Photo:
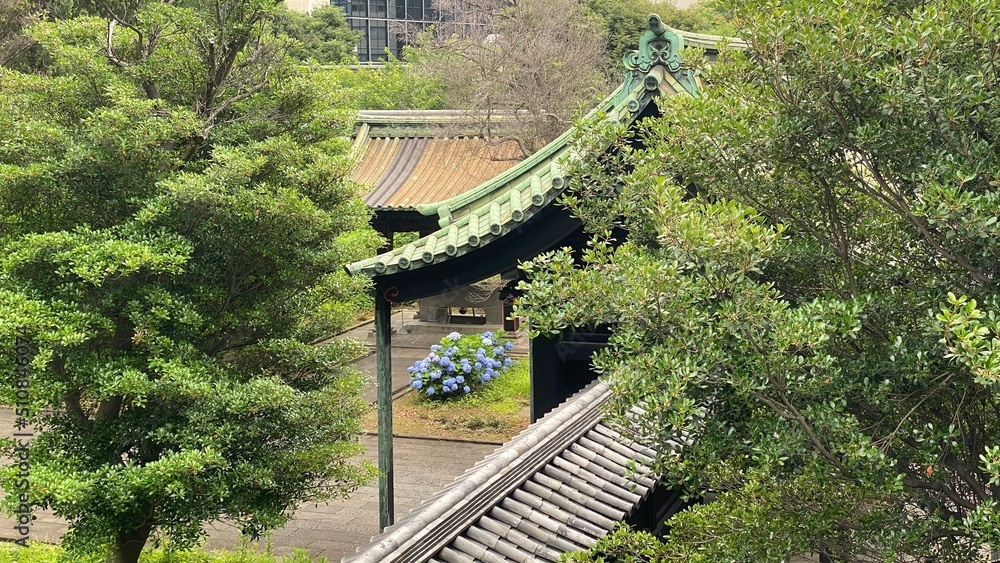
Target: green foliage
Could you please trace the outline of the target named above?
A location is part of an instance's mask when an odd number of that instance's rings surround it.
[[[414,242],[420,238],[419,233],[414,231],[415,232],[399,232],[393,233],[393,239],[392,243],[394,248],[404,247],[409,244]]]
[[[281,7],[268,2],[102,5],[95,16],[39,23],[27,31],[46,52],[47,66],[36,75],[0,67],[0,335],[10,342],[23,325],[35,346],[30,383],[31,406],[40,431],[31,445],[31,502],[65,517],[71,525],[63,544],[73,555],[113,553],[119,561],[135,561],[148,537],[155,534],[181,549],[199,541],[204,522],[227,517],[252,538],[285,522],[299,503],[343,496],[374,475],[373,468],[348,462],[360,449],[356,439],[365,407],[357,395],[361,376],[342,365],[358,353],[359,343],[339,342],[317,348],[307,345],[344,327],[367,284],[342,272],[341,264],[370,255],[379,243],[356,185],[349,180],[351,111],[330,72],[302,67],[284,56],[288,40],[271,34],[265,24]],[[14,403],[14,373],[7,371],[0,387],[0,402]],[[13,491],[16,467],[0,469],[4,490]],[[4,507],[13,511],[16,495],[7,495]],[[6,440],[0,450],[8,455],[15,444]],[[13,366],[11,349],[2,358]]]
[[[1,0],[0,5],[0,66],[21,66],[29,63],[34,46],[33,41],[23,33],[24,29],[38,19],[39,15],[37,7],[32,5],[28,0]]]
[[[512,343],[504,337],[503,330],[495,333],[487,331],[481,334],[463,335],[457,332],[452,332],[441,340],[440,344],[433,345],[427,357],[414,363],[407,371],[411,374],[411,387],[424,397],[437,400],[452,399],[468,395],[508,370],[513,361],[506,354],[512,347]]]
[[[639,563],[649,563],[664,560],[664,544],[654,536],[646,532],[635,530],[624,524],[620,524],[604,537],[598,540],[590,550],[577,552],[571,552],[563,555],[562,561],[582,563],[592,562]]]
[[[276,11],[273,23],[276,32],[288,36],[296,41],[289,51],[289,55],[296,60],[305,61],[310,60],[323,64],[340,64],[356,62],[354,49],[360,38],[360,34],[349,28],[344,11],[339,7],[331,4],[317,9],[310,14],[301,13],[290,10]]]
[[[751,45],[746,53],[722,53],[718,64],[703,70],[708,87],[701,97],[660,100],[663,117],[646,123],[633,136],[619,128],[597,124],[583,133],[568,206],[595,233],[593,243],[580,253],[554,252],[524,266],[530,279],[519,307],[536,331],[554,334],[569,326],[613,325],[611,344],[593,362],[614,390],[613,411],[622,418],[637,403],[647,411],[635,429],[661,444],[659,465],[667,480],[690,491],[719,490],[719,501],[676,516],[664,559],[776,561],[803,552],[827,552],[834,560],[972,561],[983,544],[1000,545],[996,500],[1000,481],[997,369],[1000,248],[996,235],[1000,106],[995,46],[1000,38],[1000,5],[991,0],[942,0],[903,4],[864,0],[829,3],[760,0],[734,7],[740,35]],[[616,228],[628,230],[628,242],[611,240]]]
[[[399,110],[442,109],[444,94],[443,87],[435,78],[420,74],[397,60],[389,58],[382,66],[361,66],[354,69],[344,67],[330,70],[336,75],[339,87],[355,108],[365,110]]]
[[[529,363],[525,361],[513,361],[511,367],[493,379],[476,392],[459,398],[454,404],[460,407],[487,409],[498,414],[512,414],[517,412],[526,405],[530,395],[530,374]]]

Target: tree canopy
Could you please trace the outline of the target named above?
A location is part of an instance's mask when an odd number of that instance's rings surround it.
[[[822,552],[836,560],[965,561],[977,559],[984,544],[1000,545],[998,498],[1000,491],[1000,365],[998,195],[1000,7],[994,0],[930,0],[922,2],[755,0],[733,3],[739,34],[750,46],[745,52],[724,52],[713,68],[701,68],[708,86],[699,98],[661,100],[661,116],[632,131],[595,123],[578,140],[585,160],[573,169],[572,193],[562,200],[595,235],[587,250],[550,253],[524,266],[529,279],[519,306],[537,332],[557,334],[568,327],[607,325],[614,331],[608,347],[596,355],[593,364],[614,389],[613,411],[619,421],[658,445],[664,478],[696,497],[705,491],[718,491],[718,501],[686,510],[672,520],[670,541],[655,548],[643,537],[633,541],[657,560],[707,561],[730,560],[779,561],[797,553]],[[634,405],[646,411],[640,419],[627,417]],[[618,535],[601,548],[614,549],[624,541]]]
[[[290,10],[278,10],[274,15],[273,25],[278,33],[282,33],[296,41],[289,53],[292,58],[302,61],[312,60],[322,64],[339,64],[357,62],[354,50],[361,34],[350,29],[343,9],[332,4],[316,9],[310,15]]]
[[[340,265],[373,253],[379,242],[350,173],[349,139],[353,110],[332,73],[302,66],[286,56],[292,45],[269,26],[279,6],[270,1],[213,0],[190,2],[99,2],[83,16],[35,23],[25,31],[45,53],[37,73],[0,67],[0,335],[10,343],[23,326],[36,347],[29,381],[32,416],[18,422],[38,424],[31,450],[30,499],[33,506],[52,509],[71,524],[63,545],[79,552],[108,552],[113,561],[136,561],[149,536],[158,536],[181,548],[201,538],[203,522],[227,517],[253,538],[287,520],[298,503],[344,495],[372,476],[374,469],[348,461],[359,452],[360,375],[342,365],[358,352],[358,344],[309,345],[350,322],[365,283],[348,277]],[[14,404],[15,373],[3,371],[2,402]],[[15,491],[17,467],[0,470],[4,490]],[[9,345],[2,353],[8,366],[16,362]],[[18,496],[6,496],[6,508],[13,511]],[[5,440],[3,454],[10,455],[16,444]]]
[[[567,129],[582,103],[589,103],[605,90],[601,64],[604,52],[604,35],[579,0],[528,0],[514,3],[498,0],[471,3],[460,0],[441,0],[435,4],[443,20],[426,33],[413,29],[405,30],[416,43],[416,48],[406,50],[404,57],[415,74],[440,85],[444,107],[469,110],[469,116],[479,124],[482,138],[499,143],[516,142],[525,158]]]

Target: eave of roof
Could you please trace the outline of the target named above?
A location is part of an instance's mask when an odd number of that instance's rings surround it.
[[[611,396],[607,385],[599,383],[576,395],[500,448],[382,534],[373,538],[371,544],[358,549],[358,554],[344,558],[343,562],[491,561],[512,560],[558,560],[560,553],[588,548],[638,507],[657,483],[647,466],[656,454],[646,446],[632,442],[602,422],[601,405]]]
[[[418,212],[429,216],[438,215],[439,230],[410,244],[346,266],[347,272],[378,278],[425,267],[463,255],[500,239],[552,203],[567,187],[566,164],[579,158],[570,142],[576,131],[574,127],[519,164],[467,192],[439,202],[415,206]],[[680,54],[684,45],[684,37],[664,26],[657,15],[650,15],[648,29],[640,38],[640,49],[624,56],[626,80],[585,117],[584,121],[602,114],[606,120],[631,124],[657,96],[685,94],[697,97],[701,86],[699,74],[684,66]],[[691,34],[701,44],[723,39]]]

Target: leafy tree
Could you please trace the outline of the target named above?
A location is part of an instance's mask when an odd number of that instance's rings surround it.
[[[604,41],[600,26],[596,26],[579,0],[528,0],[513,3],[502,0],[489,0],[471,3],[464,0],[438,0],[435,5],[443,20],[428,31],[418,35],[414,29],[405,30],[418,46],[406,52],[405,58],[417,74],[441,85],[445,107],[469,110],[468,115],[479,125],[482,137],[497,143],[516,143],[522,154],[528,156],[566,130],[581,104],[591,100],[606,89],[601,70]]]
[[[197,542],[204,522],[227,517],[253,537],[286,521],[298,503],[345,495],[374,474],[371,467],[348,462],[359,450],[359,375],[341,365],[357,351],[357,344],[308,345],[344,324],[363,285],[342,273],[340,264],[373,253],[379,239],[367,226],[368,213],[349,177],[351,112],[331,73],[305,68],[287,58],[288,42],[270,33],[266,24],[280,7],[269,1],[220,0],[200,2],[99,4],[100,15],[36,24],[27,32],[46,52],[47,67],[35,75],[0,67],[0,332],[8,343],[23,325],[35,343],[29,394],[39,430],[30,447],[30,497],[32,505],[52,509],[71,524],[63,544],[74,552],[109,552],[109,561],[135,562],[150,536],[168,540],[179,549]],[[4,371],[1,401],[14,402],[14,373]],[[0,470],[4,490],[15,491],[17,467]],[[6,495],[6,509],[15,510],[17,495]],[[7,346],[4,362],[14,366],[13,349]],[[2,450],[8,456],[15,444],[5,441]]]
[[[290,49],[290,56],[300,61],[313,60],[322,64],[341,64],[347,62],[356,62],[354,49],[360,38],[360,34],[351,30],[348,25],[343,9],[334,5],[328,5],[315,10],[310,15],[290,10],[276,11],[273,24],[276,31],[296,40],[296,44]]]
[[[426,110],[441,109],[445,95],[444,87],[433,77],[421,74],[411,67],[393,58],[389,58],[379,67],[364,65],[354,68],[341,67],[330,70],[336,77],[338,87],[346,99],[350,100],[353,107],[368,110]]]
[[[555,334],[568,327],[607,323],[615,328],[610,344],[593,362],[614,390],[613,413],[660,446],[660,466],[668,482],[685,487],[691,494],[714,489],[720,500],[679,514],[661,559],[691,561],[743,560],[778,561],[797,553],[824,552],[841,561],[967,561],[979,559],[983,544],[1000,545],[1000,404],[998,398],[1000,240],[997,233],[1000,120],[998,60],[1000,5],[992,0],[929,0],[924,2],[752,0],[734,7],[740,36],[750,43],[747,52],[723,54],[718,65],[704,71],[709,86],[700,98],[662,100],[662,117],[647,123],[634,139],[623,129],[596,125],[580,137],[581,153],[591,155],[574,170],[574,192],[563,201],[595,234],[593,245],[575,255],[563,250],[529,263],[521,310],[530,316],[535,331]],[[646,410],[641,419],[624,420],[635,404]],[[628,242],[611,240],[618,229],[628,230]]]

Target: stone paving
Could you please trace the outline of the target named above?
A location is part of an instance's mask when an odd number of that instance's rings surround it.
[[[332,563],[355,551],[357,547],[368,544],[372,536],[378,533],[377,483],[360,489],[347,500],[332,502],[326,505],[301,506],[293,521],[272,533],[271,540],[275,553],[282,554],[290,552],[293,547],[305,548],[313,558],[324,556]],[[496,445],[440,441],[397,437],[394,441],[395,465],[395,512],[399,518],[441,489],[496,448]],[[206,547],[210,549],[231,549],[240,545],[239,531],[231,526],[216,524],[210,531]],[[362,441],[367,449],[366,458],[374,463],[376,458],[376,436],[363,436]]]
[[[358,546],[366,545],[378,531],[377,483],[357,489],[348,499],[333,501],[324,505],[302,505],[288,525],[271,533],[270,543],[275,554],[288,554],[295,548],[305,548],[314,560],[325,556],[332,563],[355,551]],[[441,489],[496,448],[493,444],[470,443],[396,437],[394,441],[395,473],[395,510],[397,517],[402,516]],[[31,540],[56,543],[66,531],[65,522],[48,511],[35,511],[37,517],[30,535]],[[207,549],[232,549],[241,546],[240,532],[230,524],[216,523],[208,527]],[[12,409],[0,406],[0,435],[9,437],[12,433],[14,416]],[[14,539],[20,536],[13,530],[14,522],[10,517],[0,516],[0,539]],[[376,436],[366,435],[360,439],[367,451],[362,458],[376,463]],[[266,549],[267,539],[258,543],[261,550]]]

